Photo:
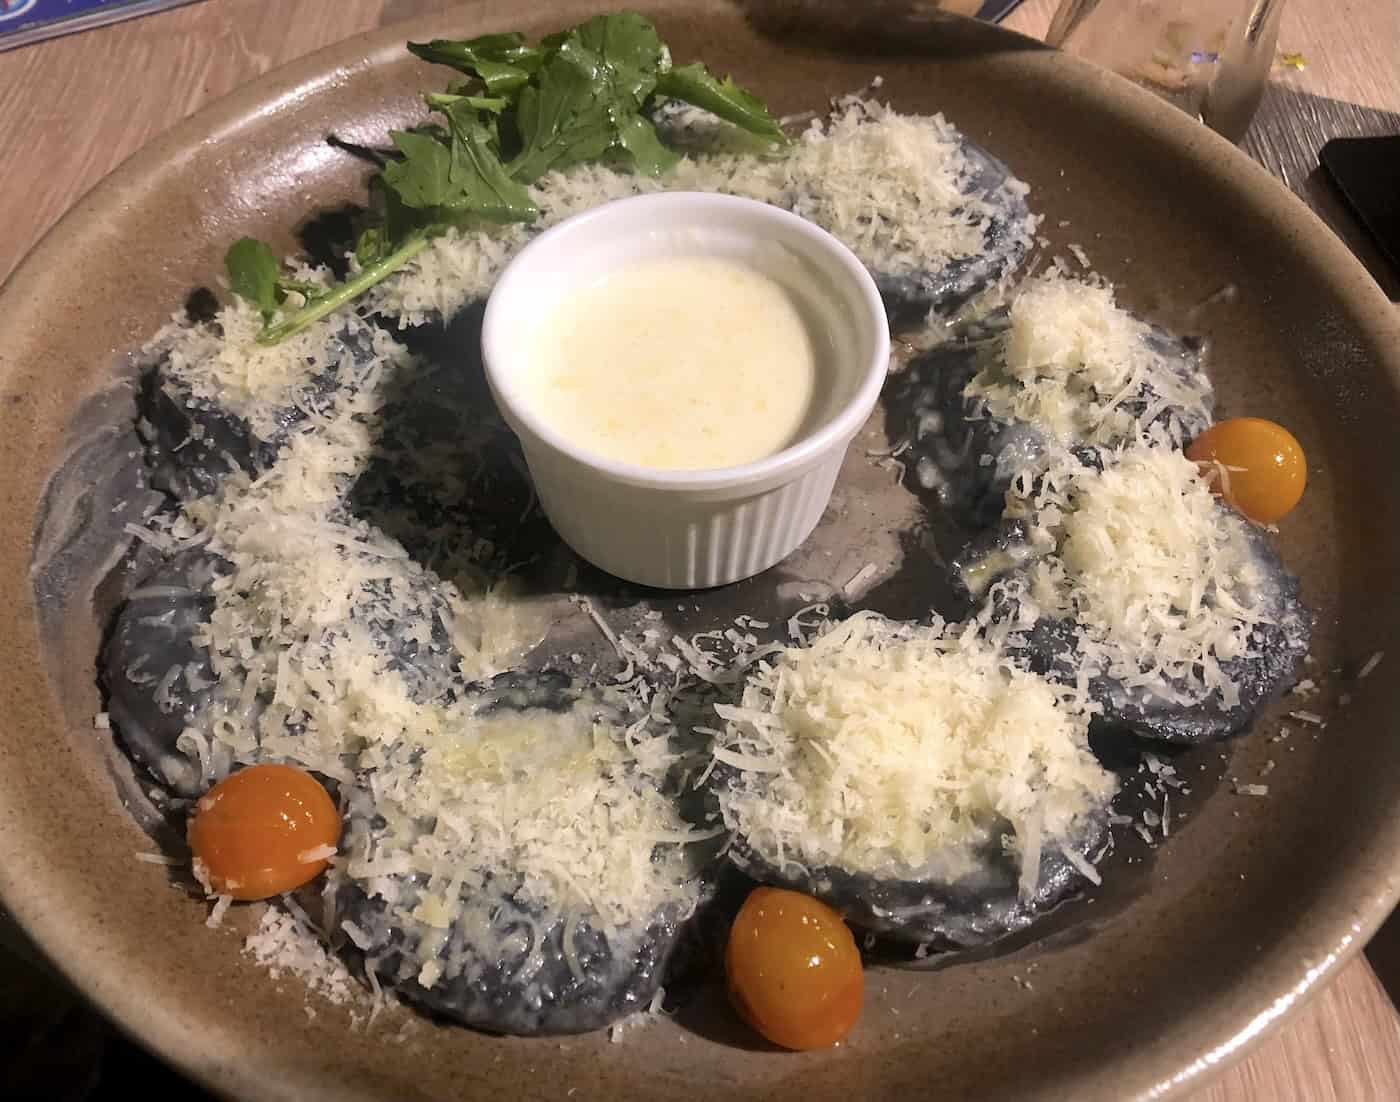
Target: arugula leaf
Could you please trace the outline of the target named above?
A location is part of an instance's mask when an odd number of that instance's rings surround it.
[[[426,247],[434,233],[432,228],[424,228],[411,233],[395,247],[345,281],[333,286],[298,310],[294,311],[277,324],[266,327],[257,337],[258,344],[273,345],[329,315],[366,292],[411,259]]]
[[[702,63],[693,64],[669,69],[659,76],[656,88],[658,94],[692,104],[755,134],[783,143],[789,140],[762,101],[727,77],[722,82],[716,79]]]
[[[517,66],[481,58],[474,65],[475,70],[488,92],[493,95],[498,95],[511,92],[525,84],[529,80],[530,70]]]
[[[600,157],[616,147],[629,156],[639,171],[655,175],[672,166],[678,158],[662,144],[652,123],[643,114],[644,105],[657,87],[658,77],[670,69],[670,55],[650,22],[633,11],[594,17],[572,30],[545,39],[541,44],[549,58],[518,95],[516,118],[522,148],[506,168],[513,177],[530,183],[549,171]]]
[[[390,238],[385,227],[377,225],[368,227],[360,233],[356,240],[354,254],[356,262],[362,267],[376,263],[392,251]]]
[[[678,158],[663,146],[651,122],[641,112],[656,87],[659,72],[670,64],[669,54],[650,23],[635,13],[627,12],[593,18],[572,31],[545,41],[553,51],[544,66],[519,93],[516,118],[522,148],[506,169],[514,177],[528,183],[553,170],[600,157],[617,147],[629,155],[640,171],[655,175],[674,164]]]
[[[474,216],[494,221],[529,221],[539,213],[523,185],[508,176],[494,149],[494,132],[481,122],[475,108],[465,99],[444,109],[450,127],[445,141],[442,136],[414,131],[391,131],[391,137],[404,159],[387,164],[381,173],[385,184],[404,205],[422,213],[427,220],[457,223]]]
[[[470,71],[476,60],[485,59],[522,68],[532,73],[538,68],[546,52],[542,44],[533,47],[526,44],[525,37],[521,32],[505,32],[482,35],[468,40],[434,40],[427,44],[408,43],[409,50],[422,59],[447,64],[466,72]]]
[[[326,286],[317,282],[279,277],[277,284],[279,295],[279,301],[284,300],[287,293],[295,292],[308,300],[317,298],[327,291]]]
[[[523,86],[544,61],[544,51],[537,47],[527,47],[520,33],[508,33],[482,36],[466,41],[434,40],[428,43],[409,43],[408,48],[416,56],[429,62],[448,65],[468,75],[478,77],[492,96],[511,92]]]
[[[538,81],[523,88],[518,99],[516,120],[523,148],[506,168],[509,175],[525,183],[533,182],[551,170],[599,158],[619,141],[605,96],[606,79],[597,56],[571,39],[562,45],[538,75]]]
[[[416,209],[432,211],[449,203],[455,193],[450,178],[451,153],[447,144],[428,134],[409,131],[391,131],[390,138],[403,155],[403,159],[387,163],[382,171],[384,182],[408,206]]]
[[[283,274],[271,248],[260,240],[246,237],[236,242],[226,253],[225,261],[231,288],[235,293],[260,309],[266,328],[290,293],[299,294],[309,306],[327,293],[329,288],[316,281],[295,279]]]
[[[499,60],[515,62],[539,55],[539,47],[531,47],[526,44],[525,36],[520,32],[496,32],[479,36],[457,43],[473,51]]]
[[[613,121],[621,146],[631,155],[635,168],[640,172],[657,177],[673,167],[680,158],[679,154],[665,146],[661,141],[651,120],[635,112],[614,111]]]
[[[468,97],[438,108],[447,116],[451,136],[450,179],[453,186],[461,189],[466,201],[480,217],[498,221],[529,221],[538,215],[538,209],[522,184],[508,175],[499,155],[495,120],[489,115],[484,116]]]
[[[226,252],[225,263],[231,291],[261,310],[265,321],[275,313],[280,300],[278,292],[279,264],[270,247],[258,239],[244,237],[235,242]]]
[[[477,111],[498,113],[508,107],[511,101],[505,97],[484,97],[461,92],[450,92],[445,94],[433,93],[425,94],[424,99],[429,107],[446,113],[451,109],[459,109],[463,104]]]
[[[639,106],[655,87],[657,74],[670,67],[669,52],[661,42],[653,25],[637,12],[624,11],[595,17],[579,25],[570,37],[598,57],[607,70],[606,77],[608,85],[615,95],[627,94]]]
[[[245,237],[234,243],[227,252],[225,259],[232,291],[261,309],[265,327],[256,339],[260,344],[275,344],[337,310],[365,292],[426,247],[433,233],[427,228],[414,231],[391,249],[386,247],[382,230],[376,228],[361,234],[357,255],[364,267],[347,281],[328,287],[314,282],[285,278],[270,247],[256,239]],[[277,324],[270,324],[289,292],[295,292],[306,300],[303,306],[291,312]]]

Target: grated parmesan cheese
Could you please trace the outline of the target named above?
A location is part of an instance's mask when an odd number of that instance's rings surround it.
[[[359,386],[340,388],[331,407],[308,414],[284,444],[271,468],[254,477],[239,470],[225,477],[216,493],[190,501],[173,521],[159,518],[173,539],[199,542],[228,567],[209,584],[215,607],[192,641],[207,652],[215,686],[208,707],[191,721],[177,745],[199,764],[203,785],[213,784],[235,764],[282,759],[348,783],[360,748],[441,723],[440,714],[423,703],[464,682],[497,673],[543,628],[500,592],[465,592],[410,559],[402,545],[347,511],[343,499],[371,456],[387,372],[411,369],[404,350],[380,332],[373,339],[376,356]],[[414,662],[403,661],[404,643],[390,629],[397,624],[413,629]],[[157,699],[172,688],[178,668],[160,678]]]
[[[1093,279],[1075,280],[1054,271],[1023,282],[1008,307],[1006,339],[968,384],[964,395],[982,402],[988,415],[1000,421],[1031,424],[1061,443],[1119,444],[1136,438],[1159,416],[1174,442],[1179,444],[1209,423],[1213,389],[1207,378],[1180,348],[1164,340],[1147,324],[1117,305],[1112,286]]]
[[[649,1003],[645,1008],[623,1018],[611,1025],[609,1029],[609,1041],[614,1044],[621,1043],[625,1035],[654,1022],[663,1016],[662,1006],[665,995],[665,987],[658,987]]]
[[[354,314],[338,314],[315,323],[275,345],[260,344],[256,339],[264,324],[259,309],[240,297],[231,295],[212,321],[193,325],[178,319],[159,331],[146,348],[149,356],[159,359],[165,383],[184,389],[195,403],[220,407],[244,419],[259,438],[269,441],[279,436],[287,422],[289,409],[310,412],[324,407],[336,388],[316,384],[334,374],[344,386],[359,369],[351,347],[376,342],[375,328]],[[328,277],[325,272],[301,267],[296,277],[323,284]]]
[[[428,985],[460,974],[461,959],[435,962],[435,932],[484,920],[463,901],[491,878],[518,878],[514,896],[522,906],[572,911],[601,931],[644,922],[664,903],[685,914],[698,890],[685,860],[685,846],[714,832],[691,830],[657,784],[675,756],[666,748],[671,732],[603,722],[591,713],[479,708],[480,694],[468,686],[509,666],[544,623],[498,590],[468,589],[484,572],[458,568],[451,582],[422,567],[399,542],[352,513],[346,498],[372,457],[389,382],[418,367],[387,334],[374,330],[358,375],[303,410],[265,471],[228,473],[213,493],[185,502],[179,514],[157,516],[145,532],[165,549],[196,545],[221,565],[208,584],[213,610],[191,640],[208,655],[209,704],[188,720],[176,747],[196,764],[204,788],[238,765],[270,760],[292,762],[341,782],[341,797],[383,819],[372,853],[348,853],[333,869],[332,882],[354,881],[371,897],[414,899],[411,906],[391,912],[423,958],[415,973]],[[219,393],[228,383],[223,369],[243,355],[232,327],[164,336],[165,346],[186,349],[171,361],[191,391]],[[311,388],[324,361],[296,354],[295,364],[245,377],[247,401],[268,405]],[[157,700],[171,699],[183,668],[150,674]],[[320,849],[301,855],[308,861],[332,856]]]
[[[791,648],[751,672],[739,707],[715,707],[725,724],[714,755],[742,771],[735,783],[719,791],[725,825],[742,835],[754,851],[779,867],[790,861],[900,879],[955,879],[975,868],[975,851],[1006,834],[1024,862],[1022,892],[1034,891],[1042,845],[1070,844],[1088,816],[1106,807],[1116,790],[1116,779],[1099,765],[1087,747],[1088,716],[1068,705],[1057,686],[1014,667],[999,649],[972,632],[898,625],[871,613],[858,613],[804,646]]]
[[[1065,453],[1033,484],[1018,483],[1007,493],[1008,515],[1026,517],[1033,526],[1029,542],[1049,551],[1028,568],[1025,589],[1036,607],[1077,621],[1084,670],[1116,679],[1129,688],[1145,686],[1164,699],[1187,704],[1217,692],[1228,708],[1239,702],[1239,690],[1223,664],[1247,653],[1250,628],[1265,621],[1263,592],[1268,583],[1251,550],[1246,522],[1217,502],[1196,465],[1157,436],[1107,454],[1101,471]]]
[[[206,926],[210,928],[220,928],[223,919],[232,902],[232,897],[226,894],[218,895],[209,915],[206,920]]]
[[[135,859],[140,862],[168,867],[181,867],[185,862],[179,859],[164,854],[143,852],[138,851],[133,854]]]
[[[459,892],[480,893],[493,878],[517,877],[516,902],[551,910],[574,910],[607,932],[643,921],[668,902],[689,910],[697,897],[683,845],[702,836],[688,829],[673,801],[635,767],[639,755],[629,749],[622,728],[598,716],[599,701],[586,698],[568,710],[499,708],[474,714],[469,705],[452,715],[433,733],[425,732],[407,744],[387,747],[375,770],[374,814],[388,820],[384,830],[374,832],[374,858],[351,857],[346,870],[353,879],[369,880],[383,874],[383,862],[394,862],[394,875],[426,876],[427,885],[410,917],[419,923],[445,930],[457,917]]]
[[[842,587],[842,592],[847,599],[854,599],[863,594],[868,588],[867,584],[878,575],[879,569],[875,563],[868,562],[857,571]]]
[[[294,975],[311,990],[336,1005],[343,1005],[355,996],[355,982],[346,965],[328,952],[314,931],[292,914],[273,905],[268,905],[261,916],[257,930],[245,939],[244,951],[275,980],[286,974]]]

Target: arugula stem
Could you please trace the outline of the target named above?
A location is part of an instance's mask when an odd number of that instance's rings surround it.
[[[422,251],[430,241],[430,235],[424,231],[417,231],[409,236],[398,248],[300,309],[293,312],[280,322],[263,330],[257,337],[257,342],[264,345],[274,345],[320,320],[367,291]]]

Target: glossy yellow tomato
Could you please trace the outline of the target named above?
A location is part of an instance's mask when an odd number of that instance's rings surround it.
[[[1185,450],[1189,458],[1203,464],[1203,471],[1215,490],[1247,517],[1259,523],[1273,523],[1292,510],[1303,494],[1307,477],[1306,458],[1301,446],[1288,430],[1273,422],[1261,418],[1246,417],[1225,420],[1214,424]]]
[[[863,968],[851,931],[834,909],[809,896],[788,890],[760,887],[750,893],[732,925],[726,951],[726,977],[731,1002],[744,1021],[771,1042],[787,1048],[800,1050],[830,1046],[846,1036],[859,1015],[863,1000]]]
[[[211,891],[241,900],[261,899],[299,887],[319,875],[327,865],[326,848],[334,849],[340,836],[340,814],[326,789],[307,772],[288,765],[268,764],[251,766],[227,777],[198,800],[187,830],[189,844]]]

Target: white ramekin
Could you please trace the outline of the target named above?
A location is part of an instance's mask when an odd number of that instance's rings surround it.
[[[829,233],[786,211],[753,200],[714,194],[669,191],[611,202],[566,220],[537,236],[506,266],[488,301],[481,334],[486,377],[502,415],[519,439],[542,507],[561,537],[581,556],[617,577],[650,586],[681,589],[710,587],[741,580],[779,562],[807,538],[824,512],[848,446],[873,409],[888,369],[888,322],[873,280],[855,256]],[[654,469],[608,459],[576,445],[538,417],[518,382],[528,343],[520,340],[558,300],[619,267],[670,255],[710,255],[745,260],[783,282],[804,301],[817,339],[831,341],[829,386],[812,430],[791,446],[765,459],[731,467],[700,470]]]

